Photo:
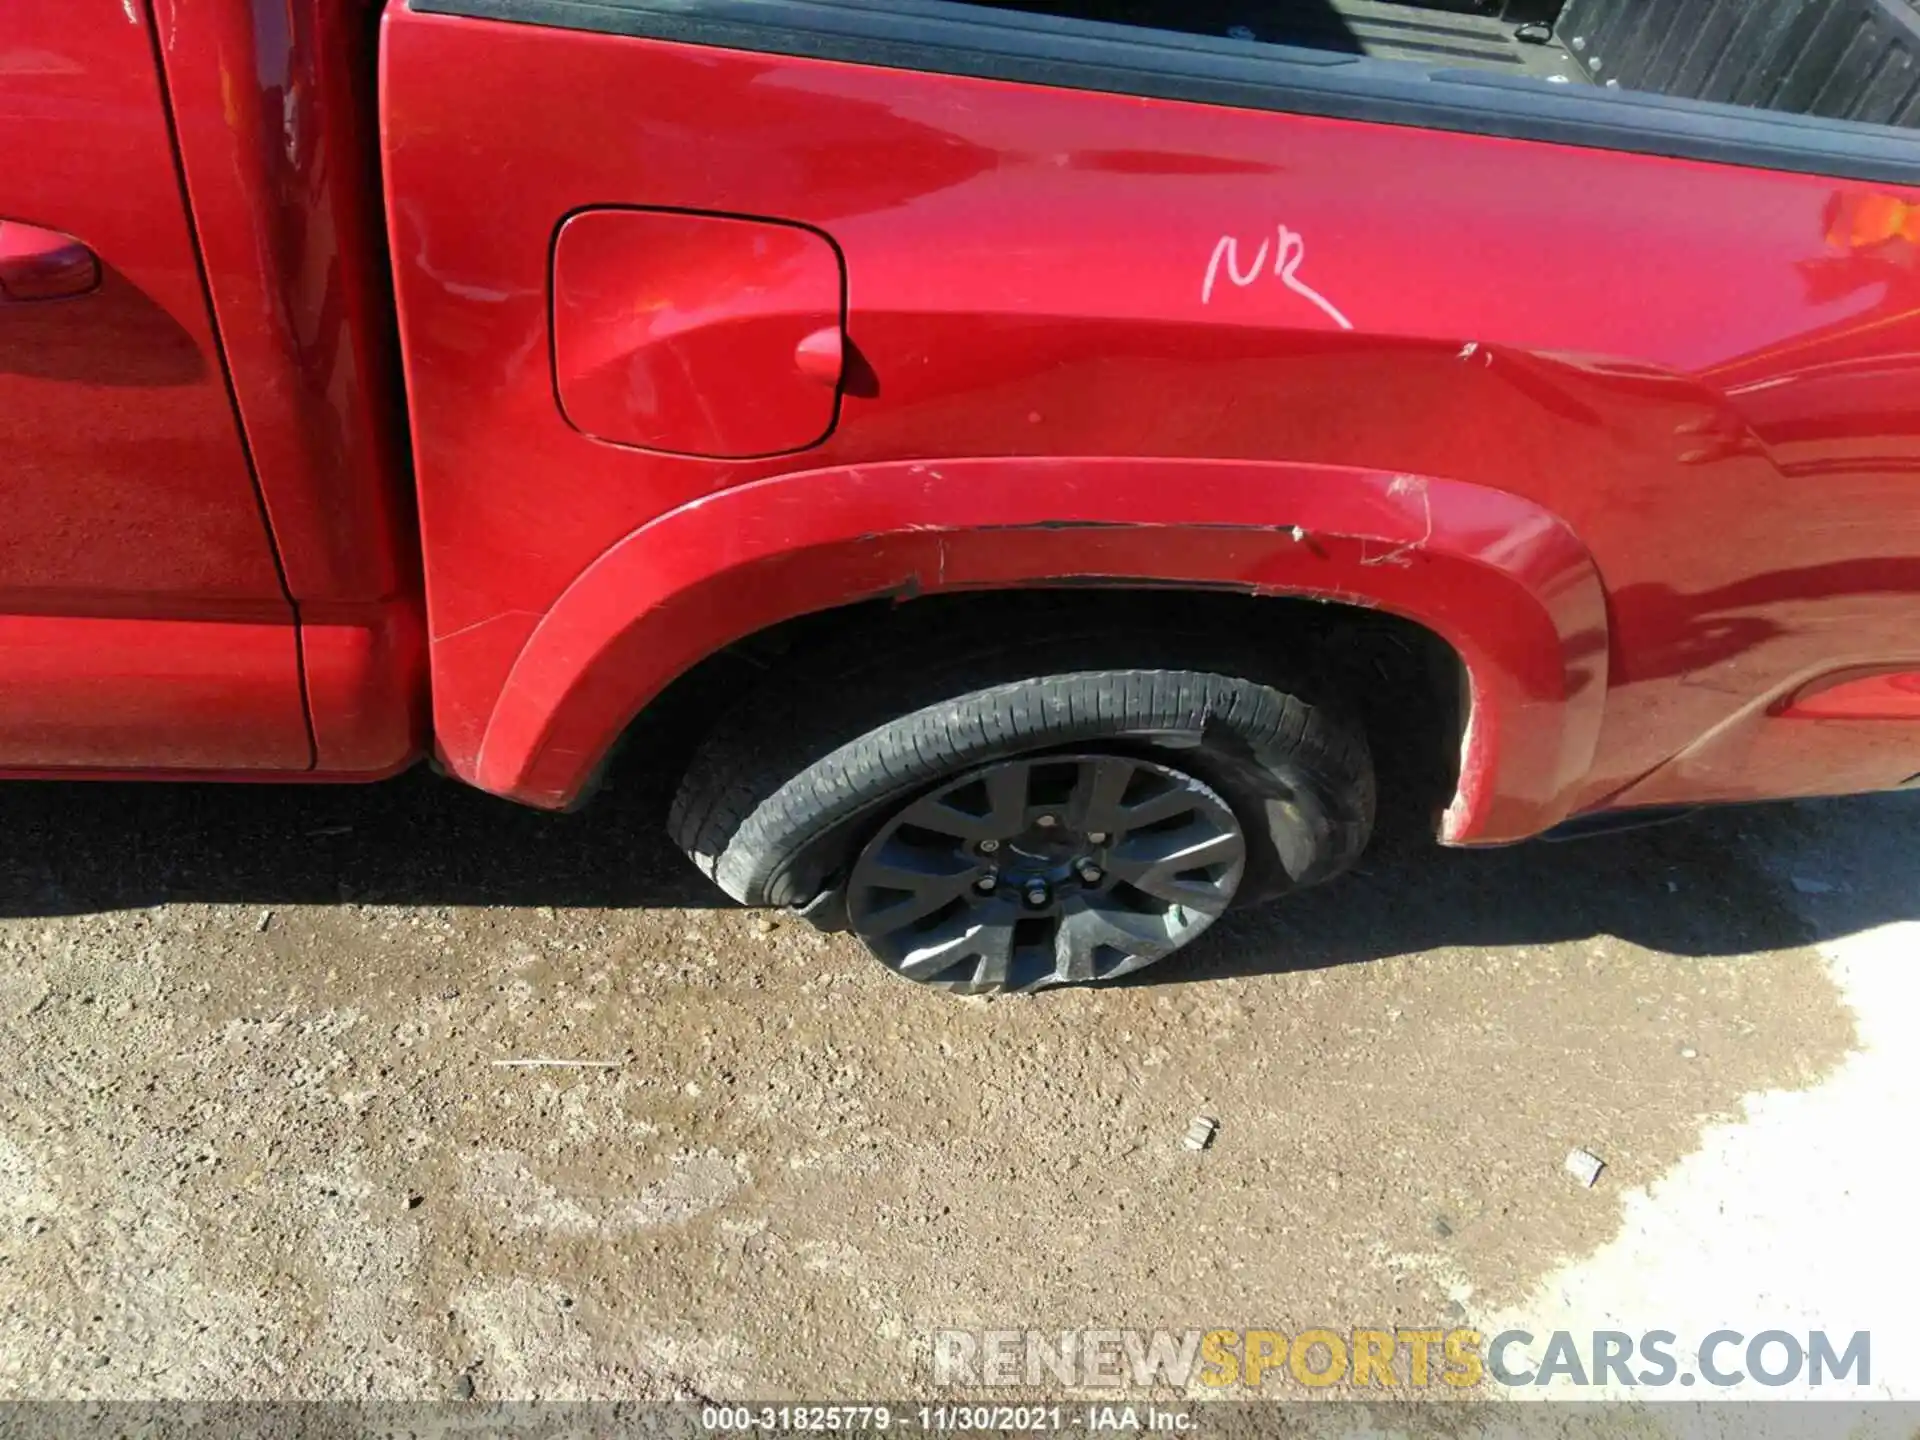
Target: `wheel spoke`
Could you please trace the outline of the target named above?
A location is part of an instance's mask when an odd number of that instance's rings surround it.
[[[1115,863],[1112,873],[1142,893],[1167,905],[1177,905],[1215,916],[1224,911],[1238,877],[1233,874],[1220,881],[1176,878],[1175,874],[1156,866],[1129,866]]]
[[[982,868],[973,857],[951,851],[930,850],[890,841],[875,855],[869,857],[862,870],[862,885],[905,891],[916,891],[931,882],[936,883],[952,878],[974,879]]]
[[[964,912],[921,938],[904,954],[895,967],[906,978],[922,981],[932,980],[976,952],[979,933],[983,927],[979,916]]]
[[[1223,911],[1238,881],[1237,868],[1222,877],[1185,878],[1194,870],[1237,865],[1244,857],[1244,842],[1237,833],[1223,833],[1197,816],[1194,824],[1177,831],[1131,837],[1108,856],[1109,872],[1147,895],[1169,904],[1186,906],[1214,916]]]
[[[1144,963],[1167,953],[1173,946],[1162,918],[1127,911],[1098,897],[1091,897],[1072,906],[1063,917],[1055,937],[1056,973],[1065,981],[1083,981],[1097,978],[1095,955],[1100,946],[1110,947]]]
[[[863,910],[860,928],[874,935],[885,935],[935,912],[971,891],[973,880],[972,871],[930,876],[888,871],[911,883],[897,885],[885,879],[875,879],[863,873],[863,879],[882,887],[905,891],[901,898],[878,907]]]
[[[973,976],[973,985],[983,987],[998,987],[1007,983],[1014,954],[1015,927],[1009,919],[997,918],[979,927],[975,937],[975,945],[980,957]]]
[[[1116,852],[1117,858],[1145,863],[1171,874],[1241,859],[1244,853],[1244,845],[1240,835],[1220,832],[1206,822],[1197,820],[1194,824],[1177,831],[1165,832],[1130,839]]]
[[[983,779],[989,810],[984,815],[953,804],[951,790],[928,796],[910,806],[900,817],[902,822],[927,830],[973,842],[985,839],[1002,839],[1019,831],[1024,823],[1029,775],[1025,764],[1006,764],[991,771]]]
[[[1247,849],[1232,811],[1205,783],[1150,760],[1124,755],[1051,755],[1000,761],[960,776],[907,805],[875,835],[855,861],[846,889],[851,926],[893,970],[908,979],[963,991],[984,991],[1100,980],[1136,969],[1177,949],[1223,912],[1239,883]]]
[[[1131,762],[1119,757],[1099,757],[1081,764],[1068,809],[1068,822],[1080,831],[1114,833],[1125,828],[1128,822],[1121,800],[1138,767]]]
[[[1222,887],[1211,882],[1179,880],[1149,870],[1130,877],[1122,876],[1141,893],[1170,906],[1179,906],[1212,916],[1223,913],[1229,898]]]
[[[996,835],[996,827],[992,817],[973,814],[947,802],[943,796],[932,796],[916,802],[900,815],[901,822],[926,830],[971,841]]]
[[[1119,827],[1125,830],[1141,829],[1197,810],[1199,802],[1193,791],[1185,785],[1172,783],[1164,790],[1123,809],[1124,818]]]
[[[1097,978],[1095,955],[1097,942],[1088,942],[1071,924],[1072,917],[1068,917],[1060,925],[1055,936],[1055,974],[1062,981],[1068,983],[1083,983]]]
[[[1011,764],[1002,765],[989,772],[985,781],[990,807],[989,820],[998,835],[1013,834],[1023,827],[1028,796],[1029,768],[1025,763]]]

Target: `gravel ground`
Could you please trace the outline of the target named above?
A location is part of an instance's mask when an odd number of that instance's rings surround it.
[[[1392,836],[1348,881],[1218,925],[1189,957],[1112,988],[1011,1001],[952,1000],[892,980],[849,939],[728,907],[664,844],[648,786],[619,789],[579,816],[534,816],[420,774],[374,789],[19,785],[6,792],[0,908],[0,1394],[9,1397],[713,1397],[924,1393],[931,1333],[942,1328],[1444,1325],[1578,1308],[1598,1262],[1642,1241],[1632,1271],[1667,1263],[1646,1217],[1687,1168],[1757,1123],[1751,1096],[1817,1096],[1920,1014],[1865,1037],[1841,956],[1855,936],[1920,915],[1920,796],[1759,809],[1577,844],[1445,853]],[[1795,1213],[1755,1220],[1758,1254],[1808,1245]],[[1602,1182],[1584,1190],[1561,1167],[1575,1145],[1606,1158]],[[1196,1113],[1219,1118],[1214,1145],[1198,1155],[1178,1143]],[[1910,1069],[1881,1075],[1882,1104],[1920,1100]],[[503,1067],[532,1058],[598,1062],[595,1068]],[[1765,1154],[1795,1168],[1791,1126]]]

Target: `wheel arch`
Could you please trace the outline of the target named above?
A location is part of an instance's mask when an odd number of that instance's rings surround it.
[[[484,789],[546,809],[575,802],[626,727],[677,678],[726,647],[793,618],[872,600],[1067,586],[1166,587],[1305,599],[1396,616],[1433,634],[1454,653],[1467,679],[1456,789],[1440,825],[1444,841],[1481,844],[1530,836],[1564,819],[1597,741],[1607,657],[1605,596],[1590,555],[1562,521],[1524,498],[1470,482],[1381,471],[1282,462],[1017,458],[903,462],[792,473],[721,491],[661,516],[614,545],[570,584],[524,645],[494,706],[468,777]]]

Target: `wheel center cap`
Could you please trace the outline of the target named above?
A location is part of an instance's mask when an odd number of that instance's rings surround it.
[[[1073,832],[1055,829],[1046,831],[1030,830],[1007,842],[1007,850],[1020,858],[1051,866],[1072,859],[1084,850],[1084,838]]]

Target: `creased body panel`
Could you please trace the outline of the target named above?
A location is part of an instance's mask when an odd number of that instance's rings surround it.
[[[1903,216],[1920,195],[1816,176],[428,15],[397,10],[385,30],[387,176],[427,558],[437,731],[456,773],[497,776],[493,732],[510,672],[562,594],[623,541],[670,511],[773,476],[966,457],[1244,461],[1442,479],[1503,496],[1578,537],[1607,589],[1609,624],[1586,637],[1605,662],[1600,736],[1567,805],[1601,805],[1753,703],[1823,665],[1865,667],[1905,654],[1919,595],[1920,388],[1904,383],[1920,350],[1920,274]],[[548,277],[555,227],[586,206],[643,206],[798,222],[831,237],[846,265],[849,375],[833,435],[804,454],[737,463],[652,454],[597,442],[566,423],[553,397]],[[1233,583],[1244,562],[1224,528],[1183,552],[1195,583]],[[1023,513],[1044,518],[1073,494],[1063,465]],[[597,754],[540,783],[545,804],[586,778]],[[1388,566],[1360,571],[1352,599],[1383,605]],[[1480,553],[1528,546],[1488,518]],[[1256,513],[1256,491],[1234,512],[1243,522],[1283,524],[1298,515]],[[1051,558],[1004,583],[1047,579]],[[682,563],[725,568],[725,550]],[[801,588],[799,552],[781,582]],[[1517,722],[1496,743],[1526,743]]]
[[[647,526],[598,561],[556,604],[521,655],[488,731],[476,778],[483,786],[537,805],[564,804],[577,786],[578,756],[602,754],[639,705],[700,657],[785,617],[866,598],[1039,583],[1106,582],[1219,586],[1372,605],[1423,623],[1453,643],[1467,664],[1473,706],[1459,795],[1446,820],[1446,833],[1515,838],[1556,822],[1591,761],[1605,686],[1605,604],[1591,560],[1567,531],[1514,497],[1426,477],[1247,463],[1066,458],[906,463],[780,476],[694,503]]]

